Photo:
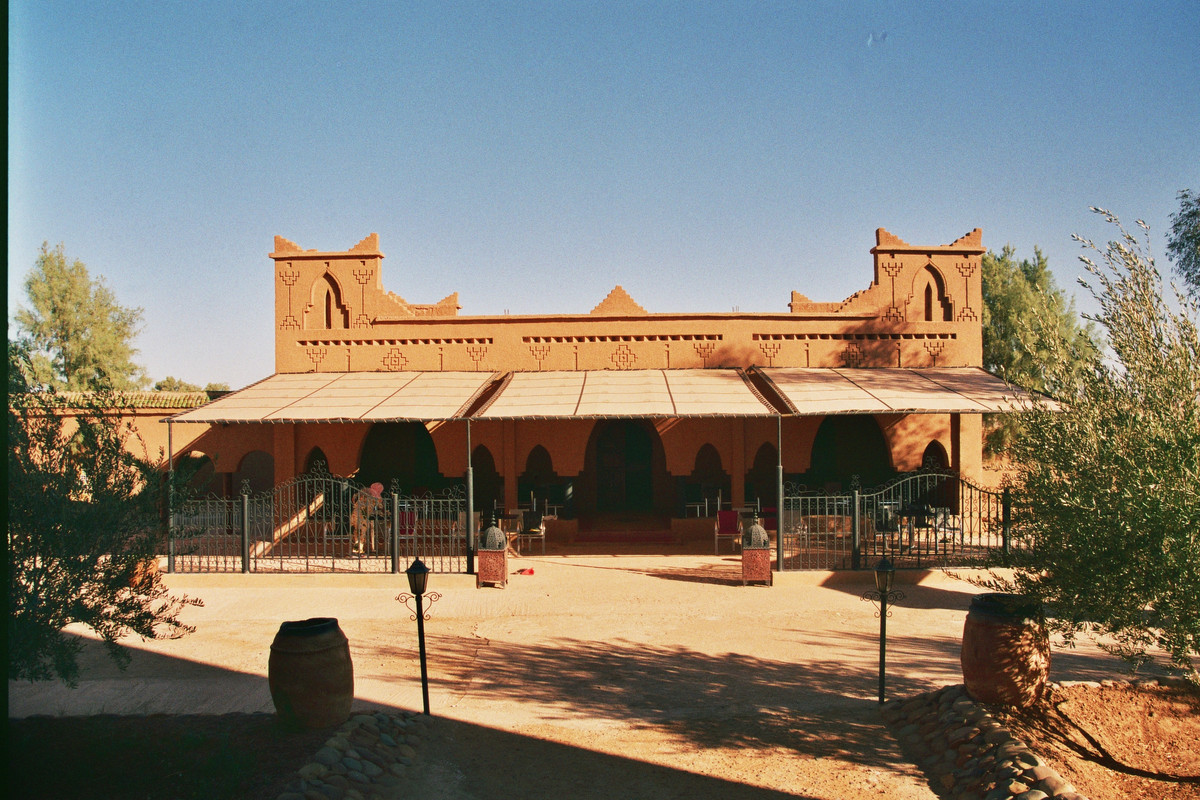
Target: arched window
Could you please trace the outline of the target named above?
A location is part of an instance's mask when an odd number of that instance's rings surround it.
[[[344,329],[349,327],[349,313],[342,301],[340,290],[332,276],[326,273],[313,284],[312,299],[305,313],[305,329]]]
[[[935,321],[952,321],[953,315],[951,304],[946,292],[944,281],[938,271],[931,266],[926,266],[920,275],[918,280],[924,283],[923,293],[923,319],[928,322]]]

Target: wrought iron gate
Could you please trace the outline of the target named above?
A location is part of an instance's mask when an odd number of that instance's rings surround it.
[[[438,494],[401,495],[396,488],[377,497],[353,481],[318,472],[301,476],[264,493],[252,496],[247,485],[237,499],[210,497],[187,501],[172,513],[168,571],[185,572],[347,572],[380,573],[403,571],[414,558],[420,557],[434,573],[467,572],[467,537],[465,492],[458,486]]]
[[[783,568],[791,570],[814,569],[854,569],[870,567],[885,554],[897,567],[966,566],[982,563],[990,553],[1012,547],[1011,507],[1005,494],[986,490],[960,478],[955,472],[924,471],[901,476],[879,488],[864,493],[856,489],[848,494],[804,494],[791,486],[785,488],[783,524]]]

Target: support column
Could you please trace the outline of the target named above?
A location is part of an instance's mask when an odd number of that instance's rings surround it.
[[[778,415],[777,420],[777,452],[778,456],[776,490],[776,525],[777,547],[777,569],[782,572],[784,568],[784,551],[783,547],[784,531],[784,478],[783,455],[782,426],[782,415]]]
[[[517,423],[515,420],[506,420],[502,422],[503,440],[503,462],[502,473],[504,481],[504,503],[505,509],[515,509],[518,505],[518,479],[519,475],[516,457],[516,442],[515,431]]]
[[[745,505],[745,489],[746,461],[745,444],[746,440],[745,429],[745,419],[731,421],[733,445],[733,462],[730,469],[731,473],[731,507],[735,509]]]
[[[959,473],[960,477],[976,483],[981,483],[983,475],[982,456],[983,439],[982,430],[982,414],[954,414],[951,418],[952,467]]]
[[[279,485],[295,477],[299,472],[296,463],[296,428],[294,424],[274,424],[272,428],[274,475],[274,485]]]
[[[466,421],[466,445],[467,459],[466,482],[466,512],[467,516],[466,525],[467,574],[474,574],[475,529],[474,518],[474,482],[472,458],[471,431],[471,423],[469,417]]]

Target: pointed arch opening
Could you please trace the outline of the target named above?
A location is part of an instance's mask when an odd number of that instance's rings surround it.
[[[303,472],[308,475],[323,474],[330,474],[328,458],[320,447],[313,447],[309,452],[305,459]]]
[[[439,472],[436,447],[428,431],[423,424],[416,422],[375,423],[368,432],[362,447],[356,479],[364,485],[379,481],[390,492],[394,480],[400,494],[418,494],[442,490],[448,483]]]
[[[770,443],[763,443],[758,449],[745,481],[746,501],[762,507],[775,507],[777,501],[778,449]]]
[[[661,440],[653,424],[646,420],[615,419],[598,422],[593,428],[587,447],[579,507],[580,516],[600,516],[610,519],[623,517],[648,519],[657,515],[667,520],[675,504],[673,486],[665,467],[665,456]]]
[[[235,495],[241,493],[244,485],[248,483],[250,494],[259,494],[274,489],[274,460],[271,454],[261,450],[256,450],[248,453],[243,457],[233,477],[233,491]]]
[[[886,440],[875,417],[868,415],[834,415],[824,418],[817,431],[812,448],[810,471],[805,475],[805,482],[808,486],[839,493],[848,490],[856,477],[863,489],[876,486],[896,475]]]
[[[503,503],[503,479],[497,470],[495,460],[489,449],[483,445],[478,445],[472,450],[471,459],[474,491],[473,502],[475,510],[483,515],[485,525],[490,523],[491,516]]]
[[[560,479],[554,469],[551,457],[546,448],[539,444],[534,447],[527,456],[524,470],[518,479],[518,498],[520,502],[544,510],[547,504],[563,505],[563,491]]]
[[[919,292],[918,296],[922,298],[922,319],[927,322],[938,321],[953,321],[952,305],[947,294],[945,282],[940,273],[931,265],[927,265],[920,273],[918,279]]]
[[[349,313],[343,302],[340,287],[329,273],[325,273],[313,285],[310,303],[305,312],[305,329],[345,329],[349,327]]]
[[[693,472],[686,478],[684,492],[685,514],[712,516],[722,502],[727,502],[731,496],[731,477],[724,469],[720,454],[716,447],[710,443],[705,443],[698,450],[695,457]]]

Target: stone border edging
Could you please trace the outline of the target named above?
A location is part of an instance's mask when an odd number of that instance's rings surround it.
[[[300,768],[286,790],[277,796],[277,800],[365,800],[394,797],[416,754],[415,747],[420,744],[419,732],[428,724],[428,720],[412,712],[388,714],[382,711],[356,713],[335,732],[317,752],[311,762]]]
[[[904,748],[916,757],[916,764],[923,769],[933,789],[942,796],[962,800],[1045,800],[1088,800],[1082,794],[966,693],[965,686],[959,684],[885,705],[882,714]]]
[[[957,800],[1044,800],[1088,800],[1082,794],[991,715],[986,708],[973,700],[961,683],[884,705],[882,715],[902,746],[917,757],[916,765],[923,769],[932,787],[939,795]],[[1184,677],[1092,681],[1075,680],[1048,683],[1048,690],[1082,687],[1096,688],[1126,685],[1135,689],[1189,684]]]

